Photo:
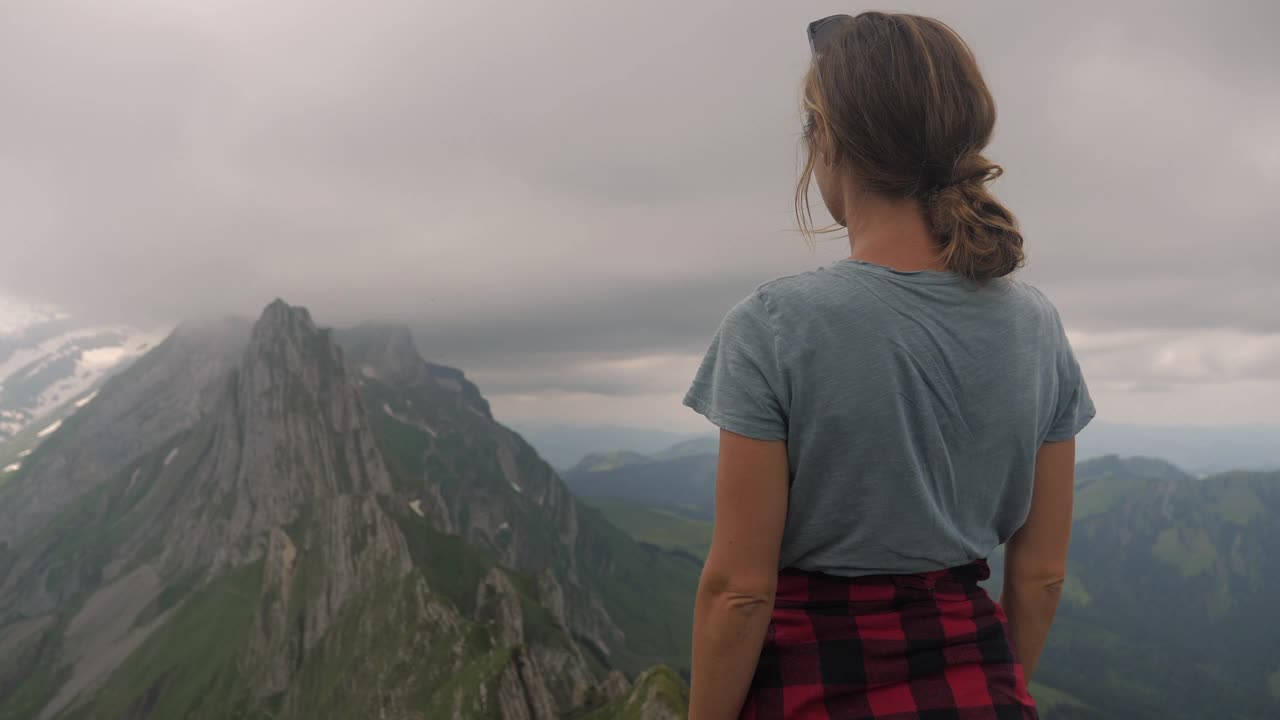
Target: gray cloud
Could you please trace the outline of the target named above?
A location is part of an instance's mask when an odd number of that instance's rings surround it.
[[[609,365],[636,356],[697,356],[723,313],[757,283],[842,256],[841,243],[823,243],[814,256],[792,230],[790,195],[796,167],[797,91],[808,54],[802,27],[815,16],[861,9],[844,3],[616,3],[221,2],[17,0],[0,9],[0,291],[102,319],[161,323],[210,312],[252,312],[275,296],[310,305],[321,318],[343,324],[374,317],[411,322],[431,357],[468,367],[501,392],[675,393],[679,372]],[[1280,285],[1272,280],[1280,190],[1280,89],[1275,85],[1277,5],[1242,3],[1087,3],[1058,8],[1026,3],[902,3],[952,22],[974,47],[1001,106],[1001,120],[992,154],[1008,171],[996,188],[1025,224],[1031,260],[1024,277],[1047,289],[1072,327],[1091,333],[1167,330],[1201,338],[1209,327],[1280,334]]]

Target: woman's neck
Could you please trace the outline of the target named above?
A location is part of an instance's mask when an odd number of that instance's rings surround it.
[[[846,207],[856,208],[856,216],[849,225],[850,258],[903,271],[946,270],[940,256],[939,245],[929,230],[920,203],[913,199],[893,199],[881,196],[860,196],[853,204],[846,200]]]

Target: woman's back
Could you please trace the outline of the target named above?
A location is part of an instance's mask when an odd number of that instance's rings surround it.
[[[986,557],[1023,524],[1030,503],[1036,451],[1043,442],[1071,438],[1094,414],[1055,310],[1036,288],[1001,277],[979,286],[951,272],[904,272],[848,259],[826,268],[766,283],[729,313],[685,401],[727,430],[754,438],[786,440],[792,482],[780,566],[847,576],[922,572],[958,566]]]

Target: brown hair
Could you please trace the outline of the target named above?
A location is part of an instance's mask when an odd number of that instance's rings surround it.
[[[805,138],[809,156],[795,193],[796,215],[802,229],[810,239],[813,233],[808,200],[810,177],[820,154],[827,162],[851,172],[867,190],[898,198],[912,198],[921,201],[929,228],[941,245],[941,256],[948,269],[979,282],[1011,273],[1024,261],[1023,242],[1015,217],[985,188],[1003,169],[980,154],[992,137],[997,109],[970,49],[953,29],[938,20],[913,15],[867,12],[842,22],[815,56],[804,82]],[[816,145],[820,129],[823,153]]]

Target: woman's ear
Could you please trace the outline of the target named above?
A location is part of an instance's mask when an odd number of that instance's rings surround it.
[[[828,134],[824,124],[815,121],[813,125],[811,136],[812,150],[816,155],[817,159],[825,166],[830,167],[830,162],[831,154],[828,148]]]

